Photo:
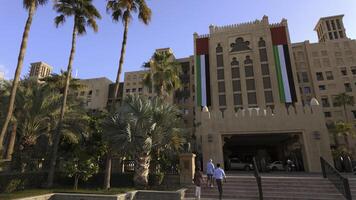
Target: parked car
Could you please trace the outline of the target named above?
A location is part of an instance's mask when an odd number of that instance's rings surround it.
[[[255,168],[253,166],[251,163],[241,161],[239,158],[231,158],[229,161],[229,169],[232,170],[242,170],[249,171]]]
[[[267,167],[269,170],[276,171],[281,171],[285,169],[282,161],[275,161],[267,165]]]

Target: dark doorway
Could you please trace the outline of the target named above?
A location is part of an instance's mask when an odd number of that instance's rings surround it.
[[[274,133],[272,134],[252,134],[230,135],[223,136],[224,146],[223,145],[224,159],[224,163],[227,170],[243,170],[247,171],[251,169],[252,160],[255,156],[259,170],[263,172],[270,171],[282,171],[286,170],[297,171],[304,171],[302,151],[301,150],[300,134],[288,133]],[[286,163],[291,161],[293,165]],[[290,170],[289,166],[294,166]]]

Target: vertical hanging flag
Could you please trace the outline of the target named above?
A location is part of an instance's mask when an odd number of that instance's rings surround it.
[[[273,48],[277,76],[280,101],[283,103],[292,103],[297,101],[295,87],[291,62],[289,51],[287,35],[286,29],[285,25],[280,27],[275,27],[271,28],[271,32]]]
[[[196,78],[196,98],[197,106],[210,106],[211,104],[210,93],[210,81],[209,60],[209,38],[205,37],[207,38],[198,38],[195,40],[196,50],[195,56]]]

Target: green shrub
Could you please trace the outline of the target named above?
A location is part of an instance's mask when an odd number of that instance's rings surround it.
[[[161,185],[164,178],[164,174],[163,172],[159,172],[154,174],[149,174],[148,181],[149,186],[157,186]]]
[[[8,182],[4,187],[3,192],[5,193],[9,193],[19,190],[23,189],[23,181],[19,179],[13,179],[9,181]]]
[[[12,188],[16,188],[12,191],[17,190],[27,189],[36,188],[41,188],[46,181],[47,175],[47,173],[41,172],[36,172],[32,173],[12,173],[0,174],[0,192],[5,192],[5,190],[12,190]]]

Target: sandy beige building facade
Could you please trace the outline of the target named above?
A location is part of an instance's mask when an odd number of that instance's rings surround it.
[[[36,63],[31,63],[30,71],[29,73],[29,77],[36,78],[36,79],[40,79],[48,76],[52,73],[53,67],[48,64],[44,62],[34,62]]]
[[[283,19],[280,23],[274,24],[269,23],[268,17],[264,16],[261,20],[247,23],[220,27],[216,26],[209,26],[209,35],[202,35],[194,34],[196,77],[196,120],[201,124],[197,130],[198,152],[201,153],[203,164],[211,158],[228,168],[232,158],[237,158],[249,163],[253,156],[264,162],[291,159],[298,165],[299,170],[313,172],[320,171],[319,157],[321,156],[332,162],[329,138],[321,107],[316,99],[313,99],[313,106],[303,106],[297,80],[297,72],[292,52],[292,47],[289,37],[287,20]]]
[[[345,93],[350,96],[356,97],[356,40],[348,39],[343,22],[343,15],[327,17],[320,19],[315,29],[318,33],[319,43],[311,43],[308,41],[293,44],[293,50],[298,77],[299,89],[302,95],[302,103],[308,103],[312,97],[317,98],[323,108],[323,112],[326,124],[330,125],[335,122],[342,121],[346,121],[356,126],[356,106],[347,106],[345,114],[343,107],[336,104],[335,97],[341,93]],[[350,136],[349,139],[351,152],[356,155],[356,140]],[[338,139],[340,144],[345,143],[344,137]]]

